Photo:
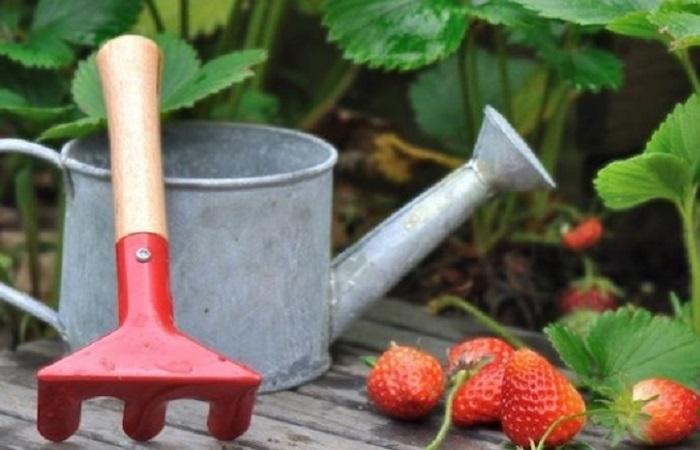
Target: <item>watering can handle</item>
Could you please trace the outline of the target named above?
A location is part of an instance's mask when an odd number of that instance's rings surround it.
[[[64,334],[64,327],[60,324],[57,313],[43,303],[26,294],[0,282],[0,300],[8,303],[46,323],[56,329],[59,333]],[[30,155],[49,162],[65,172],[60,155],[56,150],[31,142],[19,139],[0,139],[0,153],[4,153],[8,152]]]
[[[125,35],[110,41],[101,48],[97,55],[97,64],[102,84],[107,114],[110,142],[113,192],[114,196],[116,240],[134,233],[155,233],[167,239],[167,231],[165,215],[165,193],[161,155],[159,98],[160,73],[162,57],[156,43],[146,38],[133,35]]]

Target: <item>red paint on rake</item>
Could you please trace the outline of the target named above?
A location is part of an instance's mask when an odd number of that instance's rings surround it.
[[[118,277],[119,325],[117,330],[71,355],[39,371],[38,427],[41,434],[51,441],[63,441],[79,428],[82,401],[93,397],[104,396],[116,397],[125,401],[123,429],[131,438],[142,441],[153,438],[164,428],[167,402],[174,399],[189,398],[210,402],[208,429],[217,439],[228,440],[241,435],[249,426],[256,390],[261,381],[260,375],[244,366],[230,361],[224,356],[206,348],[178,331],[173,322],[173,312],[169,285],[168,244],[166,239],[154,233],[140,233],[125,236],[116,244]],[[143,261],[144,248],[151,256]]]

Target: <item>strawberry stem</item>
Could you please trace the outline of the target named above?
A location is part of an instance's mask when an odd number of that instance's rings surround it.
[[[516,349],[524,348],[528,348],[524,341],[513,334],[509,329],[498,322],[474,305],[459,297],[452,295],[444,295],[430,301],[427,306],[430,311],[436,314],[447,308],[455,308],[460,309],[470,315],[475,321],[507,342]]]
[[[451,419],[453,402],[454,397],[461,386],[472,376],[473,372],[463,369],[457,372],[452,378],[452,387],[451,387],[446,400],[444,416],[439,431],[433,440],[426,446],[425,450],[435,450],[439,449],[447,435],[452,423]]]

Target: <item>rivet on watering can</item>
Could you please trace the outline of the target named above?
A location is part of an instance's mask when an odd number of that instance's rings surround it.
[[[148,262],[151,258],[151,252],[146,248],[139,248],[136,252],[136,257],[137,261],[142,262]]]

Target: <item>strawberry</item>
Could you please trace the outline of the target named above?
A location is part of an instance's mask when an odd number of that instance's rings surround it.
[[[572,228],[564,232],[562,236],[562,245],[570,250],[578,252],[589,248],[595,245],[601,240],[604,230],[602,223],[598,217],[591,217],[582,221]]]
[[[409,420],[414,420],[425,416],[431,412],[439,402],[444,390],[444,373],[440,362],[433,356],[416,348],[392,344],[390,348],[378,358],[368,377],[367,384],[368,397],[380,412],[392,417]]]
[[[652,378],[637,383],[633,388],[633,400],[645,402],[640,411],[648,416],[640,421],[636,434],[645,444],[659,446],[676,444],[690,436],[700,425],[700,396],[693,391],[671,380],[662,378]]]
[[[500,420],[500,413],[501,391],[506,363],[514,352],[513,348],[501,339],[493,338],[475,338],[457,344],[451,347],[448,353],[448,361],[451,372],[465,365],[474,364],[485,358],[490,359],[487,363],[461,386],[455,395],[452,405],[452,422],[459,426],[469,426],[474,424],[496,422]]]
[[[546,431],[556,421],[566,417],[585,413],[586,409],[585,404],[581,396],[567,378],[540,355],[528,349],[521,349],[515,352],[506,366],[502,390],[501,413],[501,420],[504,432],[515,445],[528,446],[532,442],[537,443],[544,438],[544,443],[549,446],[561,445],[572,439],[585,425],[585,416],[578,416],[565,420],[559,425],[545,438]]]
[[[559,309],[562,314],[567,314],[581,310],[603,311],[616,309],[618,306],[618,301],[617,297],[613,292],[604,290],[597,287],[591,287],[587,289],[581,289],[575,286],[569,286],[561,295],[558,301]]]

